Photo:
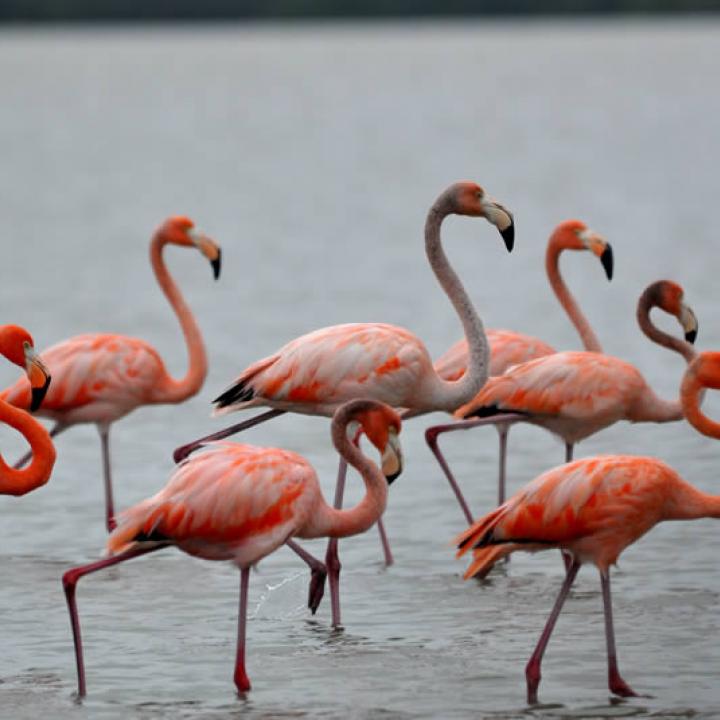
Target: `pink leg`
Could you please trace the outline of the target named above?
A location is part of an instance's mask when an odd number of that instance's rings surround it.
[[[566,451],[565,456],[565,463],[570,463],[573,459],[574,443],[566,443],[565,446]]]
[[[377,526],[379,533],[384,556],[385,566],[388,567],[394,563],[394,558],[389,543],[384,523],[382,517],[380,517],[377,522]]]
[[[537,692],[541,678],[540,670],[542,658],[559,615],[580,567],[580,563],[574,559],[565,578],[557,599],[536,647],[526,666],[527,696],[527,704],[537,704]]]
[[[285,413],[285,410],[272,409],[239,423],[186,444],[175,449],[173,453],[173,458],[176,463],[180,462],[201,446],[209,442],[220,440],[264,422]]]
[[[77,582],[83,576],[105,568],[165,547],[165,545],[157,545],[150,547],[138,547],[117,555],[106,558],[86,565],[73,568],[64,573],[62,580],[71,621],[75,650],[78,681],[78,696],[83,698],[86,694],[86,685],[80,624],[75,595]]]
[[[324,594],[325,583],[327,575],[327,569],[325,564],[320,561],[291,539],[288,539],[285,544],[307,563],[311,570],[311,579],[309,587],[308,600],[308,606],[314,616]]]
[[[248,598],[249,574],[249,568],[242,568],[240,578],[239,612],[238,615],[238,632],[236,662],[234,674],[234,681],[239,693],[243,694],[251,689],[250,681],[246,673],[245,662],[246,625]]]
[[[340,613],[339,580],[341,565],[338,553],[338,538],[331,538],[328,543],[325,562],[327,569],[330,588],[331,602],[332,623],[333,627],[340,627]],[[342,506],[347,469],[347,464],[345,460],[341,458],[339,466],[336,487],[334,502],[334,507],[339,510]]]
[[[57,422],[51,429],[49,433],[51,438],[55,437],[61,433],[69,427],[69,425],[63,424],[61,422]],[[23,467],[28,463],[32,456],[32,452],[30,450],[24,455],[14,464],[14,468],[19,469]]]
[[[109,425],[97,425],[100,436],[102,455],[104,484],[105,500],[106,527],[108,532],[112,532],[116,526],[116,522],[114,516],[114,504],[111,474],[111,466],[109,450]]]
[[[609,572],[600,572],[603,598],[605,623],[608,664],[608,683],[610,691],[615,694],[624,697],[631,697],[637,695],[623,679],[620,675],[618,667],[612,612],[612,605]]]
[[[504,423],[497,423],[496,427],[499,437],[499,466],[498,489],[498,506],[502,505],[505,501],[506,495],[506,467],[507,445],[507,438],[509,431],[509,426]],[[510,556],[506,556],[508,560]]]

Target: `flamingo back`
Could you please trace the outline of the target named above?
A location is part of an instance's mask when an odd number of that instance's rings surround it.
[[[339,325],[321,329],[297,338],[283,347],[274,355],[259,361],[245,370],[232,385],[216,399],[215,416],[239,409],[262,405],[312,414],[331,415],[341,403],[360,397],[376,399],[397,407],[412,407],[415,397],[413,392],[421,378],[432,371],[431,360],[424,345],[409,331],[392,325],[379,323],[361,323]]]
[[[303,526],[319,497],[319,488],[315,471],[305,459],[293,452],[224,441],[211,443],[179,465],[166,486],[154,496],[123,512],[119,517],[118,526],[108,540],[109,552],[116,553],[143,542],[170,542],[186,552],[206,559],[232,560],[242,567],[252,564],[279,547],[298,527]]]
[[[152,401],[154,391],[166,373],[162,360],[154,348],[142,340],[117,334],[86,334],[63,341],[42,352],[41,357],[49,369],[52,381],[43,403],[37,414],[70,422],[111,422],[127,414],[138,406]],[[13,405],[25,407],[30,398],[30,384],[24,375],[2,393],[2,398]]]

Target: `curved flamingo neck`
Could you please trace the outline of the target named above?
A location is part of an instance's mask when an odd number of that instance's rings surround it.
[[[322,508],[313,520],[313,536],[345,537],[361,533],[367,530],[380,518],[386,507],[388,492],[387,482],[377,465],[362,453],[347,437],[347,426],[353,418],[342,407],[334,416],[331,429],[333,443],[341,457],[361,475],[366,487],[366,494],[355,507],[347,509],[336,509],[324,503]]]
[[[685,341],[674,337],[662,331],[653,324],[650,318],[650,310],[654,307],[659,307],[658,301],[651,289],[646,289],[641,296],[638,303],[637,312],[637,321],[642,331],[650,340],[679,354],[689,363],[695,358],[697,353],[691,344]]]
[[[189,361],[188,371],[182,379],[178,380],[166,373],[164,381],[155,394],[154,401],[164,403],[181,402],[199,391],[207,375],[208,365],[205,348],[200,330],[179,289],[168,271],[163,258],[163,250],[168,241],[159,233],[155,233],[150,245],[150,254],[151,264],[159,285],[179,320],[188,351]]]
[[[696,375],[694,366],[691,365],[685,373],[680,391],[683,414],[690,424],[701,433],[712,438],[720,439],[720,424],[706,416],[700,409],[704,387]]]
[[[49,434],[44,427],[25,411],[14,407],[4,402],[0,402],[0,422],[4,422],[22,434],[30,445],[32,456],[31,462],[25,467],[19,470],[9,466],[0,455],[0,494],[6,494],[18,496],[23,495],[45,484],[49,478],[55,461],[56,452]]]
[[[706,493],[681,480],[676,486],[673,492],[669,493],[663,509],[663,517],[667,520],[689,520],[705,518],[720,518],[720,496]]]
[[[425,244],[428,261],[440,284],[447,295],[460,318],[468,345],[468,369],[457,381],[445,381],[434,372],[430,377],[430,387],[426,397],[422,398],[428,409],[452,411],[472,399],[487,381],[489,372],[489,349],[482,321],[476,311],[460,279],[450,265],[441,243],[440,230],[444,218],[455,211],[451,195],[447,192],[441,195],[432,206],[428,214],[425,227]]]
[[[582,312],[577,302],[566,285],[560,273],[559,266],[559,259],[561,252],[566,248],[552,236],[547,246],[545,262],[547,275],[551,286],[557,298],[579,335],[586,351],[602,353],[602,347],[588,320]]]

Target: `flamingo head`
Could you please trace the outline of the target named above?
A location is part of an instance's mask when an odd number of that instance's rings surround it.
[[[720,389],[720,352],[714,351],[707,351],[698,355],[693,361],[689,367],[689,371],[693,373],[700,385],[706,388],[715,389]]]
[[[684,301],[684,291],[680,285],[672,281],[662,280],[651,284],[645,291],[650,294],[653,305],[676,317],[683,328],[685,340],[690,343],[694,343],[698,333],[698,321],[693,311]]]
[[[385,404],[372,400],[358,400],[348,403],[350,422],[347,429],[348,434],[356,443],[360,434],[364,433],[368,439],[380,452],[382,460],[382,471],[390,485],[401,473],[403,461],[402,450],[398,437],[401,429],[401,419],[397,412]]]
[[[27,330],[16,325],[5,325],[0,327],[0,353],[13,363],[25,369],[27,375],[31,385],[31,399],[30,412],[38,409],[44,398],[50,383],[50,373],[34,349],[34,344],[31,336]]]
[[[613,253],[611,245],[599,234],[588,228],[586,224],[576,219],[571,219],[562,222],[556,227],[551,236],[549,246],[557,245],[562,249],[577,250],[586,250],[592,252],[600,261],[605,271],[608,280],[612,280],[613,270]]]
[[[209,237],[196,228],[192,220],[185,216],[172,216],[164,221],[157,232],[165,242],[187,247],[195,247],[210,261],[215,279],[219,277],[221,266],[221,248]]]
[[[513,215],[509,210],[487,194],[484,189],[474,182],[463,181],[454,184],[448,190],[452,204],[452,211],[457,214],[470,216],[483,217],[497,227],[504,241],[508,251],[512,251],[514,244],[514,233],[515,229]]]

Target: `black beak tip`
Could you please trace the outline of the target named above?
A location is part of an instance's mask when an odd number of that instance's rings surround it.
[[[685,333],[685,340],[693,345],[697,337],[697,328],[694,329],[689,331]]]
[[[49,375],[41,388],[32,388],[31,397],[30,412],[35,412],[40,407],[49,387],[51,379]]]
[[[601,264],[605,270],[608,280],[612,280],[614,264],[613,254],[611,246],[608,244],[600,257]]]
[[[505,243],[508,252],[512,251],[514,246],[515,228],[514,223],[511,223],[508,227],[500,231],[500,233]]]
[[[398,470],[397,472],[389,475],[385,475],[388,485],[392,485],[393,482],[401,475],[402,471],[403,470]]]
[[[219,278],[221,269],[221,250],[218,250],[218,257],[211,261],[211,265],[213,269],[214,280],[217,280]]]

